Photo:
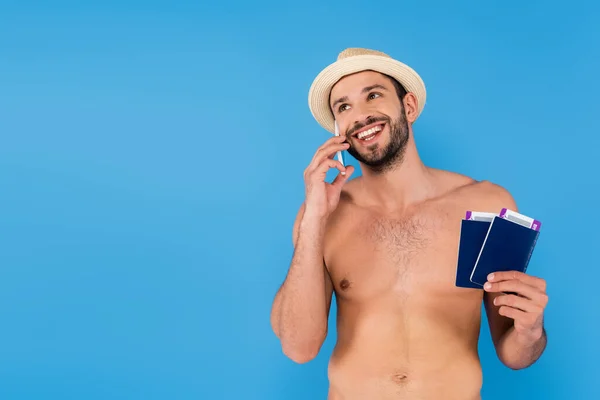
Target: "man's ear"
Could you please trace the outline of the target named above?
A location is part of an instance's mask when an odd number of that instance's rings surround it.
[[[418,99],[414,94],[409,92],[404,96],[403,103],[407,120],[407,122],[412,123],[417,119],[418,113]]]

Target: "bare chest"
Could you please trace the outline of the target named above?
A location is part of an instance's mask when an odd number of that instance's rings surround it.
[[[326,261],[337,295],[342,298],[361,300],[366,300],[391,295],[402,297],[428,296],[435,294],[450,293],[454,288],[455,271],[460,224],[460,213],[441,211],[426,211],[403,218],[390,218],[361,213],[332,230],[333,239],[326,242]]]

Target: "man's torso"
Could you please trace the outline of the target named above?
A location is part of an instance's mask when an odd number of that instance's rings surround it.
[[[475,183],[463,177],[447,174],[452,186],[441,195],[416,206],[409,211],[393,213],[380,211],[360,204],[359,191],[351,181],[328,225],[325,246],[325,261],[335,290],[338,310],[337,323],[337,343],[329,363],[330,400],[371,399],[478,399],[482,378],[477,351],[482,295],[482,290],[458,288],[454,286],[460,225],[466,210],[493,211],[489,196],[494,190],[489,183]]]

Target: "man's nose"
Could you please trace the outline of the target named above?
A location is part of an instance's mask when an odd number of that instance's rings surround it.
[[[352,117],[353,124],[362,124],[366,121],[373,117],[374,114],[372,109],[369,107],[365,105],[356,105]]]

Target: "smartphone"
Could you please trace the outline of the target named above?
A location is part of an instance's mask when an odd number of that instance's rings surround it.
[[[337,154],[338,161],[344,166],[346,166],[344,156],[342,152],[343,151],[338,151]],[[339,127],[337,121],[334,121],[335,131],[335,136],[340,136],[339,129]],[[342,175],[345,175],[345,172],[342,172]]]

